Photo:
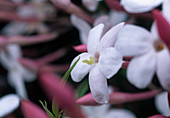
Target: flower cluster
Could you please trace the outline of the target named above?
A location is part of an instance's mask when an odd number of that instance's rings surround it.
[[[170,118],[170,23],[170,0],[82,0],[80,1],[74,0],[2,0],[0,2],[0,57],[0,117],[6,118],[10,117],[15,118],[21,117],[32,118],[126,118],[141,118],[145,117],[152,118]],[[44,109],[43,111],[38,105],[38,100]],[[46,105],[51,104],[51,109]]]

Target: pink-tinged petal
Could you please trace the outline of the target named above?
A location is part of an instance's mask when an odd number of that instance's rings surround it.
[[[8,38],[9,42],[9,43],[23,45],[38,44],[36,43],[46,42],[52,40],[53,40],[59,35],[55,32],[53,32],[51,33],[43,34],[35,36],[12,36]]]
[[[163,92],[159,94],[155,97],[155,105],[157,109],[161,114],[166,116],[170,116],[170,111],[168,103],[168,92]]]
[[[155,73],[156,69],[156,59],[154,50],[152,50],[147,53],[143,55],[136,57],[133,58],[130,63],[127,70],[127,77],[130,83],[131,83],[138,88],[142,89],[148,86],[150,83]]]
[[[56,50],[56,51],[45,56],[35,60],[38,61],[36,62],[43,64],[48,63],[61,58],[66,55],[67,51],[68,53],[68,48],[63,48]]]
[[[119,109],[113,108],[115,109],[110,110],[105,117],[106,118],[136,118],[136,117],[133,113],[128,110],[124,109]]]
[[[112,104],[120,104],[124,103],[137,101],[146,99],[151,98],[160,93],[162,91],[158,90],[152,90],[154,91],[150,91],[141,93],[128,93],[118,92],[114,92],[110,94],[110,99],[109,103]],[[94,99],[91,93],[88,94],[76,100],[76,103],[82,105],[90,105],[94,106],[95,105],[99,105]]]
[[[74,58],[71,64],[71,67],[80,56],[80,59],[76,65],[73,69],[71,73],[71,78],[72,76],[73,81],[78,82],[80,82],[89,72],[91,67],[92,66],[88,64],[83,62],[83,60],[90,60],[91,55],[87,53],[83,53]]]
[[[20,101],[19,97],[17,95],[13,94],[9,94],[5,96],[3,96],[0,100],[0,116],[1,118],[4,117],[12,112],[19,107]]]
[[[162,12],[164,16],[170,24],[170,6],[169,8],[170,4],[170,1],[168,0],[164,0],[163,3],[163,7],[162,5],[163,9],[162,7]]]
[[[87,52],[87,45],[85,44],[81,45],[75,46],[73,47],[74,49],[75,50],[79,52]]]
[[[30,101],[26,100],[22,100],[21,102],[21,106],[23,113],[25,117],[26,118],[49,118],[45,112],[39,107],[35,104]]]
[[[156,115],[152,116],[147,118],[168,118],[168,117],[161,115]]]
[[[127,69],[130,62],[128,61],[124,61],[122,65],[123,70],[124,69]]]
[[[160,11],[156,10],[154,10],[153,13],[154,17],[156,21],[157,26],[159,35],[160,35],[160,38],[165,42],[169,49],[170,49],[170,40],[169,39],[170,35],[169,31],[170,33],[170,24],[168,22],[163,16]]]
[[[74,4],[69,0],[61,0],[63,1],[59,0],[50,0],[56,7],[65,11],[70,14],[74,14],[83,19],[91,24],[93,24],[93,19],[90,15],[85,12],[80,8]]]
[[[98,3],[100,1],[94,0],[82,0],[83,5],[89,10],[91,11],[95,11],[97,9]]]
[[[99,69],[98,64],[97,64],[93,66],[90,71],[89,76],[89,81],[90,89],[94,98],[95,99],[97,103],[101,104],[105,104],[108,103],[109,99],[109,93],[107,84],[107,80],[104,76]]]
[[[125,9],[127,11],[131,13],[141,13],[149,11],[158,6],[164,1],[162,0],[155,0],[157,1],[153,0],[148,0],[150,1],[146,0],[121,0],[121,4]]]
[[[121,28],[122,29],[124,25],[124,23],[121,23],[113,27],[108,31],[106,32],[100,41],[99,46],[99,51],[102,52],[105,48],[112,47],[113,47],[117,39],[117,35]]]
[[[74,27],[75,26],[79,31],[80,39],[81,43],[86,44],[87,44],[87,40],[89,31],[90,31],[91,27],[87,22],[75,15],[71,15],[71,21]]]
[[[49,65],[44,65],[38,69],[40,69],[40,71],[45,71],[48,72],[46,71],[51,72],[65,72],[69,69],[70,65],[71,64],[63,64],[55,65],[47,64]]]
[[[164,89],[169,90],[170,90],[170,73],[169,75],[170,69],[170,54],[167,48],[165,46],[165,49],[157,53],[157,70],[156,68],[158,78],[159,78],[160,83]]]
[[[118,34],[118,38],[115,44],[115,48],[124,56],[134,56],[143,54],[149,51],[152,45],[151,44],[152,42],[150,33],[145,29],[141,27],[133,25],[128,25],[130,24],[126,25],[125,24],[124,28],[122,28]]]
[[[94,27],[94,28],[90,30],[88,37],[87,46],[88,53],[89,53],[94,56],[95,56],[95,54],[98,50],[99,42],[103,33],[104,25],[102,24],[100,24]]]
[[[63,109],[70,113],[70,116],[73,118],[85,118],[84,116],[74,103],[75,94],[74,94],[73,90],[70,86],[66,84],[64,86],[63,82],[60,77],[54,74],[54,73],[45,72],[41,73],[40,72],[40,76],[39,80],[41,84],[43,89],[51,101],[54,97],[56,101],[60,107],[65,108]]]
[[[99,61],[98,65],[99,63],[99,68],[101,72],[102,72],[105,77],[110,79],[112,76],[116,74],[121,67],[121,66],[123,62],[122,58],[123,58],[119,52],[116,52],[118,51],[114,48],[110,47],[111,48],[107,48],[100,53]]]
[[[124,9],[122,5],[121,5],[119,0],[105,0],[106,3],[110,9],[113,9],[119,11],[124,11]]]

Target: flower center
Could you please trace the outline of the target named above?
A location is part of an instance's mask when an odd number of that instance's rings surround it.
[[[100,55],[97,51],[95,54],[95,62],[98,63],[99,57]]]
[[[164,45],[162,41],[160,40],[156,40],[153,45],[154,45],[155,50],[158,52],[163,50],[164,49]]]

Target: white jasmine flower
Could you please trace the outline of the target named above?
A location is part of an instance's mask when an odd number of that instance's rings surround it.
[[[7,115],[11,113],[16,109],[18,108],[20,104],[20,100],[18,96],[14,94],[10,94],[5,96],[4,95],[1,99],[0,97],[0,116],[1,118],[6,116]]]
[[[134,85],[139,88],[143,88],[147,87],[152,80],[153,77],[155,73],[155,71],[157,75],[159,80],[162,87],[168,90],[170,90],[170,73],[169,75],[170,69],[170,54],[168,49],[165,44],[158,36],[159,35],[155,33],[155,29],[153,28],[150,32],[143,28],[138,26],[132,25],[126,25],[120,32],[118,35],[118,39],[115,45],[115,47],[119,52],[125,56],[134,56],[129,65],[127,71],[127,76],[129,81]]]
[[[159,94],[155,97],[155,103],[156,107],[161,114],[166,116],[170,116],[170,110],[168,102],[168,92],[163,92]]]
[[[122,57],[120,53],[113,47],[117,39],[117,34],[119,31],[124,25],[124,23],[121,23],[112,28],[102,36],[104,27],[103,23],[98,25],[97,26],[90,30],[88,37],[87,48],[88,53],[83,53],[79,55],[73,60],[71,65],[80,57],[79,61],[71,73],[72,79],[77,82],[81,81],[89,72],[89,82],[91,91],[93,96],[97,102],[102,104],[104,103],[108,103],[109,99],[109,94],[107,84],[107,79],[105,78],[110,78],[115,74],[117,73],[121,66],[123,61],[122,62]]]
[[[24,83],[24,81],[30,82],[34,80],[35,78],[35,73],[23,67],[18,61],[19,58],[22,57],[21,49],[20,49],[19,45],[11,44],[7,46],[5,51],[1,50],[0,53],[1,64],[8,70],[8,80],[9,84],[15,88],[18,95],[23,98],[27,98],[27,94],[26,89]]]
[[[136,118],[136,116],[131,112],[125,109],[116,109],[118,108],[109,109],[110,105],[102,105],[100,106],[82,106],[81,109],[82,107],[82,111],[86,116],[88,118]]]
[[[140,13],[147,12],[160,5],[163,1],[164,0],[121,0],[121,3],[125,10],[129,12],[130,13]]]
[[[103,23],[105,25],[104,30],[103,32],[105,33],[106,32],[112,27],[126,20],[127,18],[127,14],[126,14],[123,12],[114,11],[110,11],[109,15],[103,15],[97,18],[94,22],[93,26],[95,26],[101,23]],[[89,32],[92,27],[85,21],[79,17],[78,17],[75,15],[71,15],[71,21],[73,25],[74,26],[79,30],[80,40],[83,44],[87,44],[87,37]]]

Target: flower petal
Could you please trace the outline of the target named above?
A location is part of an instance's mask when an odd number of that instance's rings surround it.
[[[125,9],[127,11],[131,13],[140,13],[149,11],[161,4],[163,1],[164,0],[148,0],[150,1],[146,0],[121,0],[121,3]]]
[[[91,68],[89,75],[89,83],[91,91],[93,96],[97,103],[98,102],[100,104],[104,104],[108,103],[109,99],[109,93],[107,85],[107,80],[104,76],[100,71],[97,63],[96,65]]]
[[[100,41],[99,46],[99,50],[100,52],[104,50],[104,49],[109,47],[113,47],[117,39],[117,35],[120,30],[124,25],[124,23],[121,23],[113,27],[107,32],[105,34]]]
[[[103,32],[104,26],[103,24],[100,24],[94,27],[94,28],[90,30],[88,37],[87,46],[88,53],[89,53],[94,56],[96,52],[97,51],[98,51],[99,42],[101,38]]]
[[[1,118],[4,117],[12,112],[19,107],[20,101],[18,96],[14,94],[10,94],[8,95],[7,95],[1,98],[0,101],[0,109],[1,113],[0,111],[0,116]]]
[[[131,112],[125,109],[114,109],[110,110],[106,115],[105,118],[136,118],[136,116]]]
[[[79,30],[80,34],[80,40],[83,44],[87,44],[87,37],[89,32],[91,28],[91,27],[87,22],[75,15],[71,15],[71,21],[74,26]]]
[[[15,88],[17,94],[22,98],[28,98],[27,91],[26,90],[25,83],[24,83],[22,75],[18,72],[9,72],[8,77],[9,84]]]
[[[147,52],[148,52],[148,51],[151,47],[152,46],[151,43],[152,42],[150,33],[145,29],[141,27],[133,25],[125,25],[125,27],[120,30],[120,32],[118,34],[118,40],[116,41],[115,48],[124,56],[134,56],[143,54]]]
[[[82,0],[83,5],[89,10],[91,11],[95,11],[97,9],[98,3],[100,1],[96,0]]]
[[[133,58],[130,63],[127,70],[127,75],[129,82],[133,83],[132,84],[138,88],[142,89],[146,87],[151,81],[154,75],[156,66],[156,60],[154,52],[153,51],[155,50],[151,50],[151,51],[143,55]]]
[[[87,65],[89,64],[83,62],[83,60],[89,60],[91,56],[91,55],[87,53],[83,53],[74,58],[71,64],[72,67],[72,63],[73,65],[75,61],[80,57],[80,59],[76,65],[73,69],[71,73],[71,78],[72,76],[73,81],[78,82],[82,80],[88,73],[91,67],[91,65]]]
[[[170,55],[168,49],[165,48],[165,49],[157,53],[157,68],[156,72],[157,70],[157,75],[159,79],[160,83],[162,86],[164,88],[168,90],[170,90],[170,73],[169,75],[170,69]]]
[[[110,14],[110,19],[112,26],[118,25],[117,24],[125,21],[128,17],[128,16],[125,12],[119,11],[113,10],[115,11],[111,10],[109,14]]]
[[[122,58],[124,58],[119,54],[121,53],[117,52],[115,48],[108,48],[104,50],[103,50],[101,54],[100,55],[99,62],[99,66],[100,70],[106,78],[110,78],[115,74],[116,74],[121,67],[121,66],[123,62]]]
[[[166,116],[170,116],[170,111],[168,103],[168,93],[167,92],[163,92],[159,94],[155,97],[155,103],[156,107],[160,113]]]
[[[21,58],[22,54],[20,46],[15,44],[11,44],[7,46],[7,48],[8,52],[12,59],[16,59],[17,60],[20,56]]]
[[[163,5],[162,8],[163,6],[162,11],[164,16],[170,24],[170,6],[169,8],[170,4],[170,0],[165,0],[163,1]]]
[[[104,116],[107,112],[108,108],[109,110],[110,105],[102,105],[98,106],[81,106],[82,110],[87,116],[89,118],[99,118],[104,117]]]

